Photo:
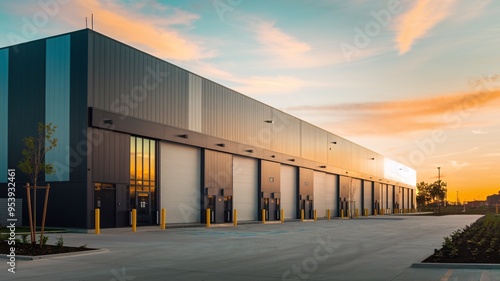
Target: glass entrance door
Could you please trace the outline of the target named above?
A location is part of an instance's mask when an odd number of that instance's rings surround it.
[[[141,192],[137,193],[137,224],[140,225],[149,225],[151,224],[151,220],[150,203],[150,198],[149,193],[148,193]]]
[[[130,142],[130,208],[137,210],[137,225],[150,225],[156,223],[157,218],[156,214],[157,210],[156,205],[156,165],[156,141],[148,139],[132,136]]]

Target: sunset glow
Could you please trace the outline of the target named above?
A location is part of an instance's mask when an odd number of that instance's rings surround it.
[[[217,0],[213,1],[111,0],[35,1],[1,1],[0,47],[7,46],[85,28],[90,26],[92,13],[94,30],[224,85],[355,142],[417,170],[417,181],[434,182],[438,177],[437,167],[441,167],[440,179],[448,183],[448,201],[460,201],[482,200],[500,191],[500,119],[498,114],[500,107],[500,20],[500,2],[487,0],[477,1],[388,0],[384,1],[255,1],[245,0],[235,1]]]

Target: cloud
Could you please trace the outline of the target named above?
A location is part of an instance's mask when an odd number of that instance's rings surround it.
[[[275,22],[263,20],[257,17],[251,16],[242,17],[249,32],[253,33],[255,39],[260,45],[259,51],[266,56],[266,63],[271,64],[275,67],[290,68],[307,68],[344,63],[348,62],[340,50],[332,51],[331,47],[328,49],[312,46],[312,43],[307,43],[295,36],[277,27]],[[378,50],[372,51],[368,50],[363,50],[355,54],[357,60],[381,52]],[[317,46],[324,46],[325,44],[319,44]]]
[[[399,50],[399,54],[404,54],[410,50],[415,41],[423,37],[433,28],[451,14],[451,11],[454,7],[456,1],[454,0],[437,1],[429,0],[420,0],[415,3],[411,9],[397,18],[396,23],[396,39],[397,47]]]
[[[475,134],[488,134],[488,132],[480,130],[472,130],[472,133]]]
[[[336,104],[330,105],[308,106],[293,107],[288,109],[290,112],[309,113],[320,116],[334,128],[343,127],[348,134],[363,135],[397,134],[436,129],[447,127],[460,127],[472,113],[489,106],[499,106],[493,102],[500,100],[500,89],[490,90],[490,91],[467,93],[462,93],[429,98],[383,102]]]
[[[127,5],[116,0],[75,0],[67,4],[68,11],[60,14],[61,19],[75,26],[82,26],[84,18],[94,14],[94,29],[99,32],[110,36],[163,59],[170,59],[184,61],[202,59],[212,57],[216,54],[205,49],[203,40],[192,38],[186,35],[187,31],[192,28],[194,23],[201,16],[167,6],[152,0],[146,0]]]
[[[275,22],[270,22],[262,21],[256,25],[255,29],[256,35],[256,39],[266,50],[274,55],[280,56],[285,59],[292,59],[297,56],[301,56],[310,51],[311,47],[306,43],[300,41],[296,38],[284,32],[275,26]]]
[[[212,79],[221,81],[222,80],[230,82],[234,84],[231,88],[241,93],[249,95],[272,94],[284,94],[293,92],[301,89],[306,85],[305,81],[295,77],[283,75],[273,76],[240,76],[209,63],[199,61],[192,65],[191,69],[197,73],[203,73],[203,75]]]

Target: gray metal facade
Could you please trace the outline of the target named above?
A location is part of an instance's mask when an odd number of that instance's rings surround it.
[[[48,224],[89,228],[93,227],[94,183],[99,182],[118,184],[125,191],[129,180],[130,152],[130,136],[137,136],[187,145],[202,149],[202,178],[200,182],[200,191],[202,199],[208,189],[233,190],[232,156],[237,155],[259,160],[259,182],[256,192],[280,194],[280,164],[297,167],[297,179],[286,182],[297,182],[295,198],[313,198],[314,171],[336,176],[335,189],[335,195],[346,198],[350,178],[357,178],[358,195],[368,193],[362,187],[371,186],[365,182],[387,183],[406,190],[404,200],[413,200],[406,195],[415,194],[407,190],[416,188],[410,183],[386,177],[384,156],[216,83],[91,30],[87,29],[0,49],[0,71],[7,63],[8,77],[0,80],[0,101],[8,100],[7,145],[0,138],[0,167],[16,167],[21,158],[22,138],[36,133],[36,123],[58,118],[46,113],[47,105],[59,92],[49,93],[47,61],[47,47],[51,40],[64,38],[63,42],[68,48],[68,62],[63,61],[58,64],[68,68],[67,79],[52,88],[69,90],[67,123],[63,125],[68,140],[55,160],[68,173],[58,180],[50,177],[55,187],[49,210]],[[217,176],[223,171],[230,175],[224,183]],[[369,197],[372,201],[379,197],[377,190]],[[119,209],[124,215],[128,211],[125,204]],[[357,199],[365,205],[368,199]],[[206,202],[200,202],[200,208],[206,207]],[[156,198],[161,198],[161,185]],[[299,215],[298,208],[291,213]],[[20,175],[18,181],[27,180]],[[277,180],[270,183],[269,177]],[[159,174],[159,183],[163,180]]]

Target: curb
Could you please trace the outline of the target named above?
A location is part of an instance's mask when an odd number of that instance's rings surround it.
[[[500,264],[495,264],[473,263],[427,263],[421,262],[423,263],[413,263],[410,268],[443,268],[464,269],[500,269]]]
[[[15,256],[16,260],[20,260],[29,261],[45,259],[65,258],[70,257],[84,256],[88,255],[97,254],[107,253],[110,252],[109,249],[95,249],[93,250],[89,250],[76,252],[68,253],[57,254],[45,255],[35,256],[17,255]],[[4,254],[0,256],[1,259],[8,259],[6,254]]]

